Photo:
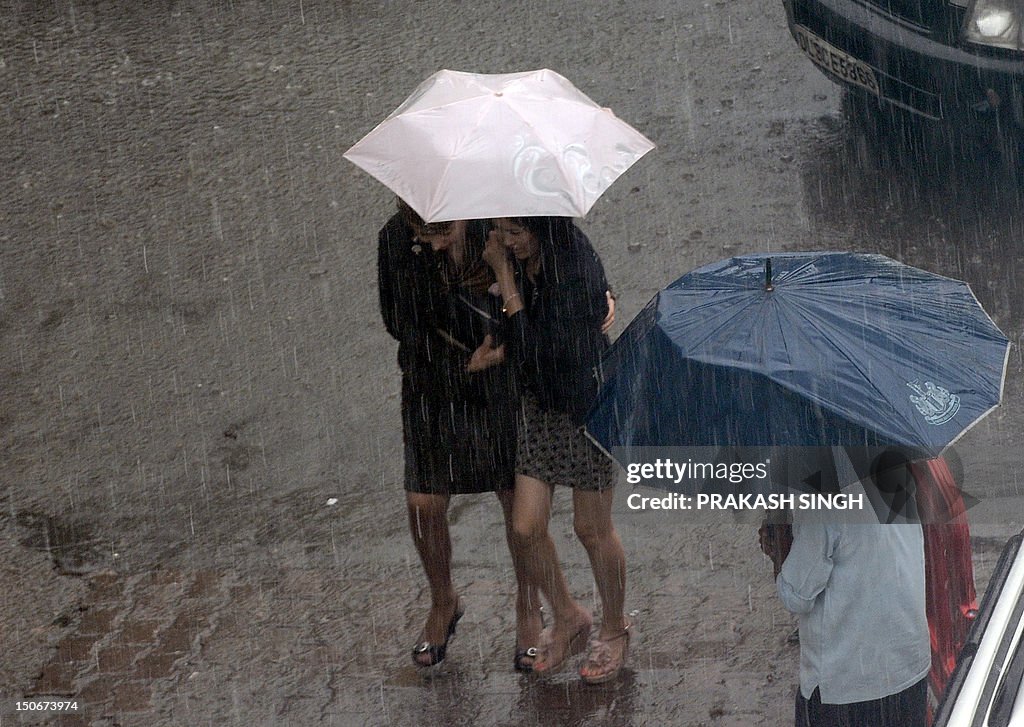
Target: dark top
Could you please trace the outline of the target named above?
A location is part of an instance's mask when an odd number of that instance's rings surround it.
[[[508,335],[525,387],[536,396],[542,408],[567,412],[575,423],[582,424],[597,393],[600,382],[600,360],[610,341],[600,329],[608,313],[606,294],[608,287],[602,263],[584,233],[569,220],[555,227],[551,239],[541,238],[541,264],[535,281],[531,281],[521,262],[516,265],[517,283],[523,299],[524,309],[510,318],[512,330]]]
[[[464,370],[468,360],[488,332],[500,338],[501,325],[500,298],[487,290],[494,281],[493,274],[481,257],[489,226],[486,221],[470,221],[467,230],[466,266],[460,271],[453,271],[446,254],[433,252],[429,245],[417,243],[400,215],[395,214],[379,233],[378,274],[381,313],[386,329],[399,343],[398,362],[410,391],[444,401],[467,401],[483,405],[495,386],[503,390],[509,386],[509,367],[501,366],[471,375]]]
[[[396,214],[379,233],[378,278],[382,319],[389,333],[399,342],[398,359],[402,372],[402,413],[406,491],[447,495],[505,489],[513,487],[516,440],[514,406],[518,401],[513,365],[499,365],[471,375],[464,370],[468,360],[493,325],[501,327],[500,297],[487,292],[495,277],[481,257],[488,227],[485,222],[470,222],[467,232],[466,266],[460,271],[453,271],[446,255],[414,241],[412,232]]]

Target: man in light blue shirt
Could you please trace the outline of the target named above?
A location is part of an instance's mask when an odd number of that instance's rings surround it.
[[[797,699],[796,727],[925,727],[927,676],[930,666],[930,643],[925,608],[925,581],[923,535],[919,524],[882,524],[878,522],[848,522],[828,511],[795,511],[792,547],[777,579],[778,593],[787,610],[799,615],[800,658],[800,687]],[[838,482],[857,482],[844,452],[840,449],[833,453]],[[842,489],[853,493],[859,483]]]

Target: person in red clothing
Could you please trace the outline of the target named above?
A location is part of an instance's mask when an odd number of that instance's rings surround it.
[[[978,610],[974,578],[970,534],[965,504],[953,470],[944,457],[909,464],[916,487],[918,509],[923,526],[926,567],[926,609],[931,639],[932,667],[929,676],[929,706],[932,710],[944,692]]]

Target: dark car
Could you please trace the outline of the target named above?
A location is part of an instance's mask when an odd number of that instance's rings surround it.
[[[993,132],[1001,144],[1012,144],[1015,161],[1024,137],[1024,2],[1016,0],[783,0],[791,33],[804,53],[828,76],[854,90],[861,101],[882,109],[901,109],[918,118],[944,122],[946,128]]]

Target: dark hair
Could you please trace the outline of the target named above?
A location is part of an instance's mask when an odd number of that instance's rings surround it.
[[[565,243],[573,238],[573,219],[568,217],[546,216],[532,216],[528,217],[515,217],[509,218],[513,223],[531,232],[538,240],[543,248],[546,244],[557,243]]]
[[[449,221],[443,222],[426,223],[423,219],[406,201],[399,197],[396,197],[396,206],[404,221],[409,227],[419,229],[421,234],[445,234],[451,229],[453,222]]]
[[[603,267],[597,254],[583,233],[576,226],[573,218],[558,216],[532,216],[530,217],[510,217],[509,220],[532,233],[539,241],[539,255],[541,268],[552,283],[558,284],[567,279],[588,279],[593,273],[604,279]]]

